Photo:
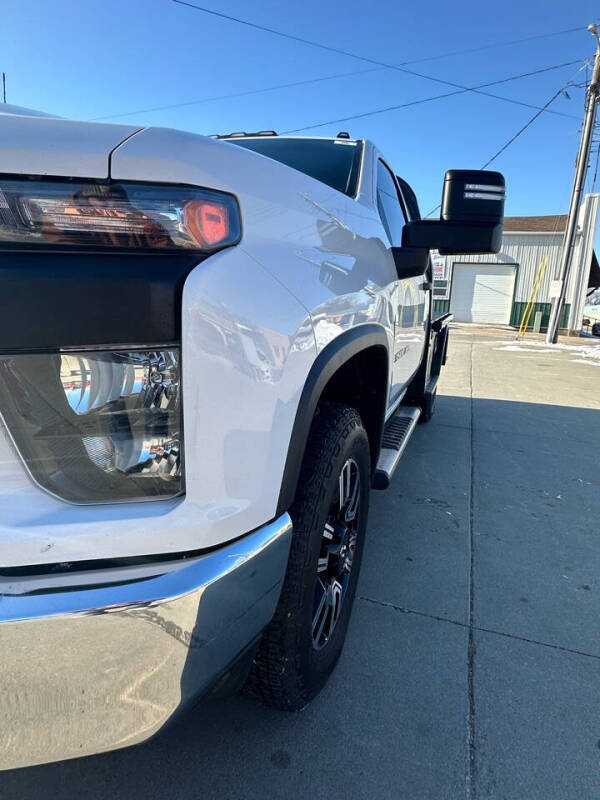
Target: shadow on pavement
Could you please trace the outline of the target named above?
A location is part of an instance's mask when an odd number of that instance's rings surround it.
[[[480,730],[479,756],[488,797],[567,797],[557,785],[597,789],[597,748],[591,753],[590,737],[597,741],[597,680],[583,670],[575,708],[563,690],[564,672],[573,681],[572,667],[559,659],[551,668],[538,666],[536,642],[569,660],[569,649],[600,657],[600,541],[597,534],[600,515],[600,416],[598,410],[562,406],[442,396],[433,422],[419,427],[388,493],[373,494],[368,544],[346,648],[331,682],[309,708],[295,716],[273,711],[240,696],[203,703],[149,743],[113,753],[0,774],[0,796],[11,800],[85,798],[293,798],[451,798],[464,796],[467,765],[467,647],[471,545],[473,549],[475,626],[490,630],[484,651],[487,665],[497,664],[492,681],[484,663],[480,685],[475,661],[476,715],[480,705],[489,713]],[[502,716],[519,691],[525,674],[529,689],[507,722]],[[552,725],[536,725],[536,720],[547,715],[548,696],[553,696]],[[537,776],[535,785],[524,791],[519,771]],[[507,734],[502,742],[492,735],[495,724]],[[512,638],[528,651],[506,647]],[[494,773],[496,758],[509,767]]]

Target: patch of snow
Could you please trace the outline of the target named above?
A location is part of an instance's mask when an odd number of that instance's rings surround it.
[[[547,353],[559,351],[571,353],[579,357],[578,361],[589,359],[600,361],[600,344],[594,345],[585,344],[577,345],[570,345],[562,343],[553,344],[549,344],[545,342],[533,342],[529,341],[525,344],[516,343],[511,345],[506,345],[501,342],[494,342],[503,346],[494,348],[497,350],[506,350],[516,352],[530,352]],[[586,360],[585,363],[591,363]]]
[[[581,358],[583,359],[571,359],[571,363],[575,363],[588,364],[588,365],[600,367],[600,360],[592,360]]]
[[[543,349],[530,348],[519,345],[506,345],[506,346],[494,348],[496,350],[501,351],[524,352],[533,352],[537,353],[550,352],[554,352],[550,349],[542,350]]]

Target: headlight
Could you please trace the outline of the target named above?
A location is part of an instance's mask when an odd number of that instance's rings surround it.
[[[162,185],[65,181],[28,181],[0,180],[0,245],[48,249],[74,248],[98,251],[104,249],[166,251],[182,249],[209,252],[237,243],[241,234],[240,212],[236,198],[226,193],[202,189]]]
[[[0,356],[0,409],[8,430],[31,476],[43,488],[62,499],[75,503],[101,503],[165,498],[176,496],[184,490],[181,458],[182,432],[179,349],[65,352],[57,354],[25,354]]]

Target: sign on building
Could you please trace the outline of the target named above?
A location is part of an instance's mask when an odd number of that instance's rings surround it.
[[[439,300],[448,299],[449,295],[448,265],[446,257],[441,255],[435,250],[431,252],[431,258],[434,284],[433,293],[434,298]]]
[[[446,257],[439,255],[436,250],[431,252],[431,257],[433,269],[433,274],[434,280],[447,280],[446,269]]]

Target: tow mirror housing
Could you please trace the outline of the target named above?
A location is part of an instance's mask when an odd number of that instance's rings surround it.
[[[505,182],[502,174],[494,171],[458,170],[448,170],[445,175],[440,220],[414,220],[406,224],[403,231],[402,246],[419,247],[438,250],[441,255],[498,253],[501,247],[503,227],[505,192]]]
[[[429,251],[425,248],[415,248],[403,246],[401,247],[392,247],[391,249],[395,264],[399,280],[403,280],[409,278],[423,276],[427,269],[429,264]]]

